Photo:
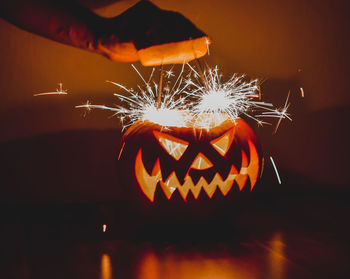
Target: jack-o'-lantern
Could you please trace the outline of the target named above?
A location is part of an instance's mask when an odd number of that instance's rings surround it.
[[[227,120],[215,127],[208,129],[204,129],[189,127],[164,127],[147,121],[134,123],[124,134],[124,145],[119,162],[120,169],[122,176],[126,178],[124,187],[128,187],[133,191],[137,188],[147,202],[157,203],[159,199],[165,198],[170,201],[176,196],[181,198],[182,202],[190,199],[196,202],[202,198],[209,199],[219,195],[226,198],[231,192],[240,191],[246,188],[252,190],[257,181],[261,167],[261,155],[259,145],[252,129],[241,119]]]

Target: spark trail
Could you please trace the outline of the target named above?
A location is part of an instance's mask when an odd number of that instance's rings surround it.
[[[244,116],[253,119],[259,125],[270,124],[261,119],[274,117],[278,119],[277,129],[282,119],[291,119],[287,111],[289,105],[287,96],[286,103],[282,109],[276,109],[272,104],[261,101],[260,83],[258,79],[249,80],[243,75],[235,74],[226,81],[222,81],[222,76],[219,72],[218,67],[197,70],[189,64],[184,64],[176,78],[172,68],[164,73],[161,81],[168,86],[163,86],[153,81],[154,68],[147,81],[133,64],[132,66],[144,84],[137,86],[137,90],[130,89],[116,82],[108,81],[118,87],[124,94],[118,92],[113,95],[119,99],[120,104],[113,107],[104,105],[94,105],[88,102],[75,108],[97,109],[108,110],[119,116],[124,128],[129,126],[138,121],[149,121],[162,126],[191,127],[206,129],[216,126],[227,120],[235,121],[239,117]]]
[[[68,95],[67,90],[63,89],[63,87],[62,83],[59,83],[59,88],[56,89],[56,91],[40,93],[35,94],[32,96],[37,96],[54,95]]]

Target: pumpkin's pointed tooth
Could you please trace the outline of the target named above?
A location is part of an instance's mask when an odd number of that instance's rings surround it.
[[[135,175],[140,187],[143,192],[152,203],[154,200],[154,196],[156,188],[158,182],[162,180],[159,159],[157,160],[155,165],[154,166],[152,171],[152,175],[149,175],[149,174],[145,168],[145,167],[142,160],[142,153],[141,149],[140,149],[137,154],[135,162]]]
[[[152,172],[152,176],[156,176],[160,174],[161,173],[160,162],[158,157],[153,167]]]
[[[217,172],[218,172],[215,168],[210,168],[212,169],[209,169],[204,172],[202,172],[202,178],[203,176],[205,180],[209,183],[213,180]],[[219,173],[221,176],[222,177],[221,173],[219,172]]]
[[[236,181],[240,191],[243,189],[246,183],[248,176],[247,174],[238,174],[236,178],[235,177],[235,181]]]
[[[239,173],[235,179],[240,190],[241,191],[245,185],[248,177],[247,170],[248,172],[248,159],[246,154],[242,149],[242,159],[241,168]]]
[[[170,167],[166,165],[165,164],[165,167],[163,163],[163,168],[161,170],[163,181],[166,181],[172,173],[174,170]]]
[[[191,178],[194,185],[196,185],[199,181],[202,176],[202,171],[198,171],[198,170],[191,169],[186,176],[189,175]]]
[[[232,164],[231,166],[227,166],[223,165],[224,166],[220,166],[220,168],[217,172],[219,173],[223,180],[227,179],[230,174],[231,168],[232,170]]]
[[[231,169],[225,181],[224,181],[218,185],[223,195],[226,196],[231,189],[233,185],[235,179],[238,174],[238,172],[234,165],[233,166],[232,164]]]
[[[245,152],[245,151],[242,150],[241,153],[242,151],[242,156],[241,171],[243,168],[247,168],[248,166],[248,158]]]
[[[194,187],[194,184],[191,177],[188,175],[186,175],[184,180],[184,184],[180,186],[177,188],[180,194],[185,201],[187,200],[188,191]]]
[[[192,187],[190,189],[195,199],[197,199],[199,195],[202,188],[202,187],[199,186],[201,185],[194,185],[192,181]]]
[[[165,182],[164,183],[161,179],[160,184],[160,185],[162,188],[165,195],[166,195],[167,199],[170,199],[175,190],[179,187],[180,187],[180,184],[174,171],[171,174]]]
[[[196,185],[196,187],[201,186],[207,194],[209,198],[213,198],[212,197],[214,194],[218,184],[222,182],[222,180],[221,176],[217,173],[214,177],[210,184],[209,185],[203,177],[202,177]]]
[[[233,179],[231,180],[228,179],[223,182],[223,183],[219,185],[219,188],[224,196],[226,196],[231,189],[233,185],[234,181]]]

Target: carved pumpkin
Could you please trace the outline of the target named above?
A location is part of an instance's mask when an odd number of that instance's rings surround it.
[[[168,201],[179,195],[183,201],[187,201],[191,195],[196,201],[204,196],[210,199],[217,195],[226,196],[235,191],[239,191],[246,187],[252,190],[257,181],[261,165],[260,149],[255,134],[245,121],[240,118],[235,121],[227,120],[220,125],[210,129],[206,129],[170,127],[165,128],[150,122],[137,122],[128,129],[124,136],[124,147],[119,160],[122,174],[126,178],[124,186],[133,189],[138,188],[141,195],[151,202],[157,202],[157,195],[164,195]]]

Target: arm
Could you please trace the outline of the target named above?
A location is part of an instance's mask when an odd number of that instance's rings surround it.
[[[108,19],[95,14],[75,1],[63,0],[1,0],[0,5],[0,16],[17,26],[25,30],[62,43],[104,55],[113,60],[127,62],[139,60],[146,65],[154,65],[170,63],[181,63],[205,55],[208,38],[187,19],[178,13],[162,10],[148,1],[141,1],[117,17]]]
[[[93,31],[97,25],[101,24],[102,19],[83,6],[74,1],[37,0],[13,0],[5,1],[0,1],[0,16],[15,25],[29,32],[40,35],[58,42],[77,47],[86,49],[87,48],[91,49],[94,37]]]

